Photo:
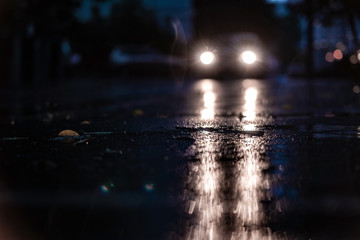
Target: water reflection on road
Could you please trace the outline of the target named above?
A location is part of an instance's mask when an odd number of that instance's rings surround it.
[[[203,99],[204,105],[203,103],[203,108],[201,111],[201,119],[205,120],[209,120],[214,118],[215,114],[214,108],[215,110],[215,104],[216,96],[214,92],[214,88],[213,84],[211,80],[204,80],[201,84],[201,88],[203,92]]]
[[[196,223],[190,227],[187,235],[187,239],[219,239],[218,232],[218,227],[222,212],[220,199],[219,198],[219,181],[221,174],[221,169],[215,158],[217,157],[214,153],[218,147],[217,147],[212,135],[206,132],[200,132],[199,141],[195,143],[197,147],[202,150],[199,153],[200,161],[190,165],[190,174],[188,180],[191,186],[192,193],[190,193],[192,196],[187,205],[187,212],[194,215],[196,219]]]
[[[260,202],[264,200],[269,200],[269,196],[266,191],[270,188],[269,182],[262,173],[262,170],[267,167],[265,162],[261,161],[260,153],[265,151],[264,144],[259,137],[247,137],[239,142],[239,149],[243,156],[235,165],[238,172],[238,176],[236,180],[236,189],[239,197],[237,207],[235,211],[238,222],[241,227],[237,231],[234,235],[239,239],[265,239],[270,238],[271,235],[266,227],[266,219],[265,212]]]
[[[269,166],[264,157],[266,142],[262,136],[254,136],[246,134],[237,134],[203,130],[193,133],[192,137],[196,140],[194,144],[189,150],[188,154],[196,160],[189,163],[189,172],[187,181],[186,196],[187,201],[186,210],[193,218],[187,229],[186,239],[200,240],[205,239],[275,239],[267,225],[267,215],[262,202],[270,199],[270,180],[263,174],[263,170]],[[238,122],[238,128],[246,132],[256,130],[255,121],[257,117],[257,100],[261,92],[253,85],[248,81],[244,92],[239,93],[239,105],[244,116],[242,120]],[[199,112],[205,124],[209,124],[209,119],[214,121],[214,112],[217,111],[215,101],[218,95],[210,79],[202,82],[203,105]]]

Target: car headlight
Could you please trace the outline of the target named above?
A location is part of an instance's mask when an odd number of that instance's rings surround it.
[[[245,63],[250,65],[256,62],[257,58],[256,54],[252,51],[248,51],[250,50],[246,51],[245,51],[241,53],[240,59]]]
[[[213,63],[215,59],[215,55],[211,52],[210,51],[207,51],[203,52],[200,56],[200,60],[202,64],[207,65],[211,64]]]

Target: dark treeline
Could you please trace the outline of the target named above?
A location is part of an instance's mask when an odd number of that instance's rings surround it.
[[[145,7],[141,0],[123,0],[114,3],[109,17],[102,17],[97,4],[107,0],[93,0],[92,19],[86,22],[82,22],[73,14],[82,4],[83,0],[0,0],[0,84],[12,84],[56,81],[71,70],[68,65],[73,53],[77,53],[82,57],[80,70],[106,69],[109,64],[109,54],[114,47],[121,44],[132,44],[145,45],[164,53],[174,53],[174,43],[175,33],[171,26],[171,19],[166,23],[159,25],[156,14]],[[304,55],[303,60],[306,64],[308,73],[312,72],[314,50],[313,46],[314,38],[314,22],[318,21],[325,26],[336,24],[337,19],[345,19],[353,35],[352,39],[354,47],[353,52],[359,49],[358,29],[355,23],[359,21],[360,11],[360,1],[354,0],[305,0],[287,4],[289,14],[282,16],[275,15],[274,5],[264,0],[193,0],[193,13],[192,24],[194,41],[204,38],[211,38],[225,32],[255,32],[263,39],[279,59],[284,68],[299,54]],[[300,18],[307,20],[307,52],[299,53],[298,44],[301,37]],[[185,48],[177,46],[180,54]]]
[[[98,6],[94,4],[91,21],[82,22],[74,16],[74,12],[81,4],[81,0],[55,0],[51,1],[43,0],[0,0],[0,78],[2,84],[12,84],[57,81],[66,72],[68,60],[73,52],[79,53],[82,58],[82,68],[87,69],[96,69],[100,70],[108,65],[109,53],[117,44],[141,44],[150,46],[164,52],[170,52],[174,34],[169,30],[159,26],[154,13],[144,7],[140,0],[125,0],[113,5],[110,16],[105,18],[100,16]],[[97,0],[93,3],[105,1]]]

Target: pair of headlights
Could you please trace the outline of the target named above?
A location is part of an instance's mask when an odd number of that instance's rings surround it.
[[[242,52],[239,57],[239,60],[245,63],[250,65],[255,63],[257,59],[257,57],[255,53],[252,51],[248,50],[243,52]],[[200,59],[201,63],[205,65],[209,65],[213,63],[215,61],[215,57],[216,58],[214,53],[210,51],[205,51],[200,55]]]

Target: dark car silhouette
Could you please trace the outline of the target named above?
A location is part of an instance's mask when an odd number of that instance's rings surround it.
[[[234,34],[229,34],[217,37],[216,39],[199,41],[194,48],[196,53],[192,55],[190,67],[192,71],[195,75],[205,77],[232,76],[255,77],[260,77],[268,75],[275,67],[276,61],[271,55],[258,36],[253,33],[236,33]]]

